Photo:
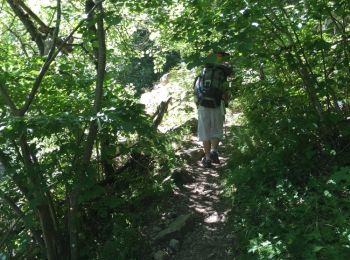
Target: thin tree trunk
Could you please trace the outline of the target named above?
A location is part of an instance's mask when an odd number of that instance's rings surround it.
[[[1,190],[0,191],[0,199],[1,199],[8,204],[15,214],[23,221],[26,226],[30,226],[30,222],[29,224],[28,221],[27,217],[24,212],[20,209],[12,198],[11,198]],[[45,252],[45,245],[43,240],[41,237],[41,233],[36,230],[34,229],[36,228],[31,227],[30,230],[35,240],[38,244],[42,252]]]
[[[43,176],[34,153],[33,154],[24,135],[20,139],[20,145],[21,151],[17,151],[18,157],[22,157],[27,175],[28,183],[16,182],[15,176],[13,179],[14,181],[29,201],[34,199],[39,202],[36,207],[46,247],[46,253],[49,260],[59,259],[61,250],[60,242],[53,204]],[[42,81],[54,60],[64,47],[66,43],[83,24],[87,19],[82,19],[65,40],[61,41],[57,49],[55,44],[58,39],[58,33],[60,22],[61,9],[60,11],[61,1],[57,0],[57,14],[56,27],[53,36],[54,42],[44,63],[23,106],[18,109],[11,98],[6,88],[5,84],[0,85],[0,92],[7,106],[9,106],[13,115],[16,116],[24,117],[31,105],[38,91]],[[17,1],[11,0],[7,0],[14,13],[18,16],[33,39],[37,44],[40,54],[44,55],[44,48],[42,35],[33,22],[27,15],[28,10],[24,9]],[[102,28],[99,35],[103,35],[102,41],[103,45],[101,49],[103,53],[98,55],[103,58],[99,58],[98,77],[96,89],[95,108],[97,111],[101,107],[102,91],[105,64],[105,49],[102,10],[102,0],[94,5],[88,13],[92,13],[100,4],[101,18],[97,25]],[[92,152],[89,148],[91,143],[93,144],[97,134],[96,122],[92,122],[87,144],[84,155],[85,161],[88,165],[86,158],[90,158]]]
[[[71,260],[74,260],[78,259],[79,245],[77,236],[78,232],[79,212],[78,197],[81,193],[81,189],[79,183],[84,181],[86,172],[89,166],[94,144],[98,133],[98,129],[96,119],[90,123],[89,132],[86,141],[83,154],[80,160],[76,166],[77,180],[78,181],[70,195],[69,229],[70,235],[70,242]],[[97,54],[97,68],[96,66],[97,75],[94,104],[94,114],[96,115],[101,110],[102,104],[103,90],[106,62],[106,49],[104,25],[103,21],[104,17],[102,2],[100,2],[92,6],[92,1],[88,0],[86,4],[89,6],[95,7],[98,12],[96,15],[96,36],[98,44]],[[91,14],[91,10],[86,10],[87,13]]]
[[[38,165],[33,162],[32,154],[31,154],[29,146],[24,135],[20,139],[20,145],[22,154],[24,161],[25,168],[27,172],[33,197],[37,200],[37,204],[36,208],[38,212],[41,227],[43,234],[43,236],[47,250],[47,256],[49,260],[54,260],[59,259],[59,250],[60,246],[59,240],[57,234],[57,230],[55,230],[55,216],[52,216],[50,201],[48,197],[45,192],[46,188],[43,178],[42,173],[38,169]]]

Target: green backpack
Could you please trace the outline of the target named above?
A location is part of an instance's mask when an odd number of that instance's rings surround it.
[[[219,107],[221,103],[223,92],[224,92],[223,87],[224,83],[227,81],[227,77],[230,75],[231,69],[225,65],[211,64],[206,64],[202,70],[200,75],[197,76],[194,82],[195,97],[197,105],[213,108]]]

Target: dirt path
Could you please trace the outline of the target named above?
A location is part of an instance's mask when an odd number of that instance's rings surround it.
[[[222,198],[223,188],[220,183],[220,175],[224,170],[226,166],[227,158],[220,156],[221,164],[208,169],[203,167],[199,161],[202,151],[200,146],[197,142],[193,141],[190,145],[188,150],[181,151],[185,157],[187,162],[178,174],[177,179],[179,179],[178,184],[173,191],[173,196],[170,198],[168,212],[169,219],[168,223],[181,216],[190,214],[191,218],[178,233],[173,234],[173,240],[170,235],[163,244],[163,249],[158,250],[153,259],[197,260],[210,259],[234,259],[229,249],[232,245],[233,241],[233,237],[227,224],[227,216],[230,211],[230,205]]]
[[[221,164],[208,169],[202,167],[199,161],[193,162],[189,165],[190,171],[194,177],[194,182],[183,186],[183,188],[176,191],[184,199],[183,203],[194,213],[195,219],[193,231],[186,234],[181,244],[180,250],[176,254],[173,259],[222,259],[232,259],[229,250],[232,239],[230,235],[229,228],[226,226],[227,222],[227,215],[229,212],[229,205],[223,201],[222,197],[223,189],[220,184],[220,178],[219,174],[224,170],[226,164],[227,158],[220,157]]]

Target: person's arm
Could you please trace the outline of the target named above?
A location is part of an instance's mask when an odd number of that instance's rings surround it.
[[[225,102],[225,103],[229,101],[227,100],[229,100],[231,95],[229,90],[226,90],[223,94],[223,96],[222,97]]]
[[[229,101],[231,97],[231,91],[232,91],[230,87],[231,87],[231,86],[230,82],[227,81],[223,84],[222,99],[223,100],[226,107],[228,106]]]

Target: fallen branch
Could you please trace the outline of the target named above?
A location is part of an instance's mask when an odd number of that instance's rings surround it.
[[[158,106],[156,111],[152,117],[153,120],[154,118],[153,125],[156,129],[161,123],[165,114],[168,110],[169,103],[171,102],[172,98],[171,96],[167,101],[162,101],[159,106]]]

